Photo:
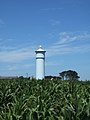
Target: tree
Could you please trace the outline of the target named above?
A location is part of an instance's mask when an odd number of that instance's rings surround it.
[[[62,71],[64,72],[59,73],[60,77],[64,80],[66,75],[66,71]]]
[[[68,80],[78,80],[79,77],[77,72],[76,71],[68,70],[66,76]]]
[[[72,70],[67,70],[69,71],[64,71],[58,74],[62,77],[63,81],[64,79],[69,80],[77,80],[81,77],[79,77],[77,72]]]

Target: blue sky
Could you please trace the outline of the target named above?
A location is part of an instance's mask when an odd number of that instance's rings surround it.
[[[78,72],[82,80],[90,79],[90,0],[0,0],[0,76],[4,76],[4,75],[8,76],[12,75],[13,76],[22,76],[20,75],[26,76],[26,72],[27,73],[31,76],[35,76],[35,50],[39,48],[37,47],[40,45],[47,51],[46,54],[46,75],[58,75],[58,73],[63,71],[66,70],[74,70]]]

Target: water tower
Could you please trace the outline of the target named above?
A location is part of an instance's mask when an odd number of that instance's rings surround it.
[[[43,79],[45,76],[45,53],[46,51],[42,49],[42,46],[40,45],[38,50],[35,51],[36,55],[36,79]]]

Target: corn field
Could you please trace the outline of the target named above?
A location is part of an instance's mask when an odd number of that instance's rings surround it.
[[[37,80],[19,79],[11,80],[0,80],[0,120],[90,120],[90,81],[74,81],[50,80]]]

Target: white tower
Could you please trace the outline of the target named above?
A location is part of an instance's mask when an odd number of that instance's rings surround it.
[[[45,53],[46,51],[42,49],[42,46],[40,45],[38,50],[35,51],[36,55],[36,79],[43,79],[45,76]]]

